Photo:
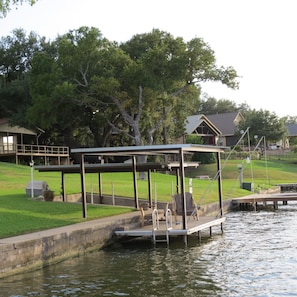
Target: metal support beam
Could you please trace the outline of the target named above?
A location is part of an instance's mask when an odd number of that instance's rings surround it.
[[[183,216],[182,220],[183,224],[183,229],[187,229],[187,219],[186,221],[187,214],[186,203],[185,186],[185,182],[184,163],[184,154],[182,149],[181,148],[179,152],[180,162],[180,182],[181,196],[183,201],[182,206],[183,212]]]
[[[138,209],[139,209],[138,194],[137,178],[136,163],[136,157],[134,156],[132,156],[132,165],[133,169],[132,167],[133,174],[134,190],[134,194],[135,208]]]
[[[81,154],[80,170],[81,180],[81,184],[82,198],[82,202],[83,218],[87,218],[87,211],[86,198],[86,194],[85,177],[85,169],[84,158],[84,154]]]
[[[101,205],[103,197],[102,192],[102,177],[100,171],[98,174],[98,182],[99,198],[99,202]]]
[[[65,202],[66,202],[66,198],[65,183],[65,175],[63,171],[61,173],[61,191],[62,201]]]
[[[217,165],[218,179],[218,186],[219,202],[220,212],[220,216],[223,217],[223,202],[222,185],[221,167],[220,153],[218,151],[216,154]]]
[[[148,170],[148,194],[149,206],[151,209],[152,205],[152,190],[151,175],[151,170]]]

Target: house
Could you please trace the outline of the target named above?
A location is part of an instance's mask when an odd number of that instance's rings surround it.
[[[14,159],[16,164],[18,164],[20,159],[24,162],[27,163],[35,159],[42,159],[43,163],[47,164],[51,162],[51,163],[58,164],[65,163],[69,164],[69,147],[38,145],[38,138],[40,134],[36,132],[20,126],[11,125],[8,119],[0,119],[0,161],[5,161]]]
[[[186,136],[189,135],[196,135],[202,137],[204,141],[204,144],[211,145],[216,145],[221,141],[221,137],[222,133],[205,115],[199,114],[201,115],[196,115],[188,116],[186,120],[185,129],[185,134],[183,138],[183,143],[187,142],[186,141]]]
[[[237,144],[239,138],[236,134],[239,123],[244,119],[243,115],[239,112],[232,112],[228,113],[221,113],[209,115],[207,115],[208,120],[216,127],[221,131],[221,137],[219,145],[226,146],[233,146]]]
[[[286,142],[286,147],[291,147],[295,144],[297,144],[297,124],[293,123],[289,123],[291,124],[286,124],[288,133],[287,136]]]
[[[0,119],[0,154],[8,153],[7,154],[16,150],[16,145],[19,144],[30,143],[34,143],[37,136],[37,133],[31,130],[22,127],[10,125],[9,120],[7,119]]]

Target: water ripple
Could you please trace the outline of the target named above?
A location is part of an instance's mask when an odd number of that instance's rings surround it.
[[[150,242],[135,242],[116,246],[107,250],[99,251],[52,266],[39,271],[18,275],[1,280],[0,296],[18,297],[39,296],[59,297],[66,296],[171,296],[230,296],[235,297],[266,296],[297,296],[297,243],[296,238],[297,206],[282,206],[278,211],[236,212],[227,214],[224,234],[215,233],[210,239],[207,231],[203,234],[201,244],[197,241],[197,236],[189,238],[188,248],[184,246],[180,239],[172,240],[170,247],[152,247]]]

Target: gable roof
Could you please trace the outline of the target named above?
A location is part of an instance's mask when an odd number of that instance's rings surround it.
[[[0,132],[9,133],[17,134],[32,135],[36,135],[37,133],[31,130],[27,129],[23,127],[10,125],[9,120],[7,119],[0,119]]]
[[[297,124],[287,124],[288,136],[294,137],[292,136],[297,136]]]
[[[239,122],[244,119],[244,118],[240,112],[229,112],[231,113],[226,113],[207,115],[207,117],[216,127],[222,131],[222,135],[226,136],[233,135],[236,133],[236,128]]]
[[[200,125],[204,123],[217,135],[221,135],[223,133],[210,121],[209,120],[205,115],[201,114],[200,115],[196,115],[188,116],[186,120],[185,128],[185,132],[188,136],[188,134],[192,134]]]

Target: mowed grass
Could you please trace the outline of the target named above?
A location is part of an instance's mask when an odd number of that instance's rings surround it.
[[[34,200],[27,196],[25,189],[31,178],[31,170],[29,166],[24,166],[0,162],[0,238],[12,236],[63,226],[85,221],[82,214],[82,207],[80,203],[47,202]],[[87,210],[87,220],[99,218],[130,212],[135,209],[126,207],[118,207],[102,205],[88,205]],[[42,174],[34,170],[34,179],[48,182],[51,189],[56,190],[59,194],[61,181],[61,176],[57,173]],[[78,193],[80,188],[79,181],[79,177],[74,176],[73,179],[69,176],[68,186],[72,188],[72,192]]]
[[[82,207],[80,203],[47,202],[32,200],[25,193],[25,189],[31,178],[31,167],[0,162],[0,238],[6,237],[77,223],[86,220],[82,218]],[[242,164],[244,168],[244,182],[253,182],[256,189],[270,188],[279,183],[297,183],[297,164],[279,160],[267,162],[263,160],[253,160],[249,165],[239,160],[230,160],[226,163],[222,159],[223,171],[222,169],[223,198],[227,199],[251,194],[251,192],[241,189],[240,190],[237,165]],[[187,170],[187,177],[185,183],[187,192],[189,188],[189,182],[191,177],[193,194],[197,203],[201,205],[218,201],[218,185],[217,180],[213,179],[216,175],[217,171],[215,164],[199,166],[197,169]],[[134,191],[132,173],[104,173],[102,177],[102,186],[103,194],[123,196],[133,199]],[[153,200],[171,202],[173,194],[176,190],[176,177],[172,174],[152,173]],[[88,220],[133,211],[133,208],[120,207],[101,205],[87,205]],[[34,180],[46,181],[51,189],[58,196],[61,190],[61,173],[40,173],[34,169]],[[66,194],[81,193],[80,174],[66,174],[65,178]],[[86,174],[86,191],[98,193],[98,174]],[[148,199],[148,180],[137,180],[139,198]],[[196,177],[200,175],[208,175],[211,180],[202,180]]]

